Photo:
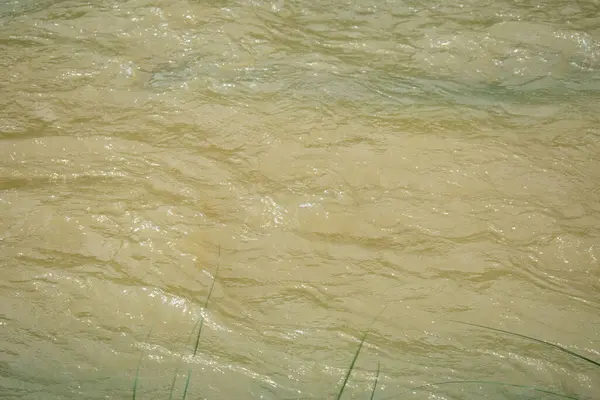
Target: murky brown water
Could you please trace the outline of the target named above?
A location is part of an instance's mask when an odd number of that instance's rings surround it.
[[[538,337],[600,362],[600,3],[593,1],[516,2],[316,1],[205,1],[153,0],[82,2],[13,0],[0,6],[0,263],[3,278],[0,288],[0,397],[10,399],[132,399],[137,363],[142,358],[137,385],[138,399],[168,399],[176,375],[173,398],[182,398],[187,374],[191,372],[187,399],[248,399],[335,398],[361,338],[379,312],[354,367],[343,398],[369,399],[378,365],[381,369],[375,399],[560,398],[507,384],[533,386],[581,399],[598,398],[600,368],[540,343],[451,321],[459,320]],[[205,318],[198,353],[192,357],[195,337],[187,340],[203,314]],[[203,308],[215,274],[217,279],[207,309]],[[441,381],[446,384],[405,391]]]

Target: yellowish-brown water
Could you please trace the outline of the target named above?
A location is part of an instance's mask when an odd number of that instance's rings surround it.
[[[96,2],[11,0],[0,5],[0,388],[5,399],[129,399],[140,359],[137,399],[182,398],[187,372],[191,372],[187,399],[318,399],[335,397],[361,338],[379,312],[355,365],[343,398],[369,399],[378,363],[381,371],[374,399],[560,398],[507,384],[532,386],[583,399],[599,398],[600,369],[548,346],[451,321],[480,324],[544,339],[600,362],[600,3],[594,0],[539,2],[428,1],[192,0],[107,0]],[[193,328],[205,317],[198,353],[193,357]],[[215,274],[217,279],[207,309],[203,308]],[[460,381],[417,389],[421,385]]]

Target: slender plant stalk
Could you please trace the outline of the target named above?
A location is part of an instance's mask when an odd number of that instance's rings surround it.
[[[191,368],[188,372],[188,373],[185,386],[184,389],[182,400],[185,400],[188,390],[190,381],[191,373]]]
[[[420,391],[425,390],[434,386],[449,385],[461,384],[465,385],[469,384],[482,385],[488,385],[510,387],[532,390],[537,392],[551,395],[566,399],[573,400],[581,400],[578,398],[574,397],[550,391],[550,390],[529,386],[502,382],[490,381],[466,380],[460,380],[456,381],[449,381],[427,384],[413,388],[401,394],[401,395],[405,395],[411,392]]]
[[[198,322],[194,326],[187,339],[185,343],[185,347],[188,346],[194,333],[198,328],[198,334],[196,339],[196,343],[194,351],[194,356],[196,355],[199,342],[200,335],[202,330],[204,318],[201,316]],[[178,373],[180,369],[177,367],[173,376],[170,389],[170,395],[169,400],[173,400],[174,389]],[[214,285],[214,279],[213,281],[213,285],[210,290],[207,299],[209,298],[212,292],[212,288]],[[189,381],[189,376],[192,370],[188,370],[188,379]],[[204,308],[205,309],[208,302],[206,302]],[[216,273],[214,278],[216,280]],[[217,271],[218,273],[218,266]]]
[[[568,354],[588,362],[599,367],[600,367],[600,363],[563,347],[556,344],[532,337],[525,335],[504,330],[483,325],[453,320],[450,321],[463,324],[482,328],[511,335],[519,337],[550,346]]]
[[[349,367],[347,371],[341,387],[337,395],[336,400],[340,400],[346,385],[353,370],[356,361],[359,355],[361,349],[367,336],[368,332],[365,332],[361,340],[357,350]]]
[[[132,397],[133,400],[136,400],[139,376],[141,365],[144,356],[144,352],[142,349],[140,356],[137,367],[133,386]],[[152,332],[152,328],[151,328],[146,338],[147,342]]]
[[[170,389],[170,395],[169,400],[173,400],[174,389],[177,377],[180,369],[179,366],[175,369]],[[194,326],[192,330],[189,334],[184,346],[184,350],[190,343],[193,335],[200,323],[200,321],[198,321]],[[182,352],[183,354],[183,349]]]
[[[207,296],[202,311],[206,310],[214,288],[217,278],[220,266],[220,262],[218,262],[216,270],[213,279],[212,283]],[[204,321],[204,317],[202,314],[198,323],[198,332],[194,349],[193,356],[195,357],[197,353],[199,345],[202,330]],[[189,368],[185,386],[183,394],[182,400],[185,400],[188,390],[190,382],[191,374],[191,368]],[[220,259],[220,246],[219,248],[219,261]]]
[[[203,308],[203,312],[207,308],[210,298],[211,298],[215,283],[217,279],[218,274],[220,265],[217,265],[217,266],[213,280]],[[196,339],[196,343],[194,349],[193,355],[195,356],[197,353],[198,348],[204,320],[204,316],[201,316],[201,318],[199,324],[198,334]]]
[[[188,346],[197,328],[198,330],[193,355],[195,356],[197,353],[204,320],[204,316],[200,315],[200,319],[194,326],[185,343],[185,347]],[[217,265],[216,271],[202,310],[204,311],[207,307],[212,294],[219,270],[219,265]],[[171,382],[169,400],[172,400],[175,392],[175,386],[180,369],[178,366],[175,371]],[[191,367],[188,371],[182,399],[185,399],[188,391],[191,375]],[[141,362],[141,358],[138,364],[138,368],[134,382],[133,396],[133,400],[137,399],[136,398],[137,384]],[[220,246],[219,248],[219,260],[220,258]]]
[[[468,380],[464,380],[460,381],[450,381],[427,384],[411,389],[403,394],[415,391],[423,390],[434,386],[459,384],[467,385],[466,384],[489,385],[512,387],[526,389],[567,399],[575,400],[579,400],[578,398],[558,393],[545,389],[530,386],[507,383],[504,382]],[[539,343],[555,348],[565,353],[583,360],[587,362],[600,367],[600,363],[582,355],[574,352],[556,344],[540,339],[521,334],[487,326],[471,323],[453,320],[450,321],[454,322],[477,327],[493,331],[511,335]]]
[[[177,377],[179,370],[179,368],[177,367],[174,373],[170,388],[170,393],[169,400],[171,400],[173,399],[174,389]]]
[[[378,366],[377,371],[373,388],[371,395],[370,400],[373,400],[374,398],[380,373],[380,363],[378,360]]]
[[[337,395],[336,400],[340,400],[348,381],[351,374],[354,368],[354,366],[357,360],[363,345],[372,326],[383,312],[384,312],[387,307],[387,304],[376,316],[373,320],[370,325],[364,333],[362,337],[359,345],[351,363],[347,371],[341,386]]]

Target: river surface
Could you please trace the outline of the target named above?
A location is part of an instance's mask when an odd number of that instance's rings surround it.
[[[462,323],[482,325],[545,340],[600,363],[600,1],[564,1],[236,0],[6,1],[0,5],[0,395],[5,399],[169,399],[303,399],[335,399],[360,347],[341,398],[368,399],[384,399],[562,399],[599,399],[600,367],[555,347],[518,336]]]

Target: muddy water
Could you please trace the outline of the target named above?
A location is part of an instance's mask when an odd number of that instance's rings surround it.
[[[344,392],[344,398],[369,398],[379,368],[375,399],[559,398],[526,387],[535,387],[579,398],[594,399],[600,386],[600,368],[542,343],[455,322],[480,324],[546,340],[600,361],[600,3],[591,0],[542,2],[340,1],[113,1],[90,2],[13,0],[0,6],[0,213],[0,385],[3,399],[131,399],[134,385],[139,399],[182,398],[189,373],[188,399],[334,399],[365,332],[370,328]],[[200,320],[203,324],[198,349],[193,355]]]

